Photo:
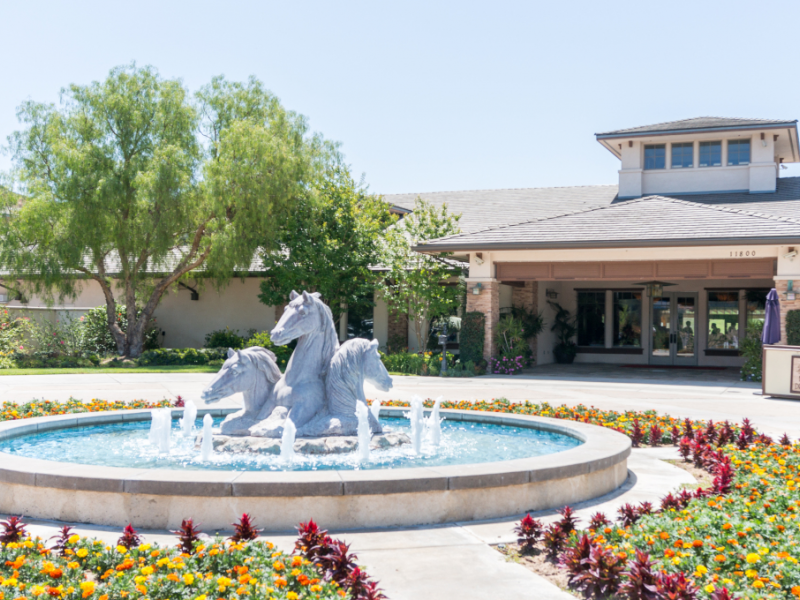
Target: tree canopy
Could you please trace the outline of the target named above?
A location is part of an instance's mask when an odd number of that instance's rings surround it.
[[[372,297],[378,275],[369,268],[380,263],[381,257],[381,238],[385,228],[395,220],[389,209],[389,205],[379,197],[369,194],[355,183],[345,169],[339,167],[335,177],[330,177],[321,182],[315,196],[304,198],[297,203],[294,209],[280,225],[280,231],[276,238],[278,244],[273,251],[263,253],[263,263],[270,276],[261,283],[260,301],[269,306],[284,303],[292,290],[304,290],[319,292],[332,309],[335,318],[339,318],[343,304],[351,311],[364,304],[372,304]]]
[[[415,203],[414,211],[386,232],[382,255],[382,263],[387,270],[380,286],[382,295],[391,309],[400,314],[408,315],[420,349],[425,350],[432,321],[437,318],[449,314],[458,307],[461,293],[460,288],[449,280],[462,274],[462,270],[456,261],[451,260],[449,252],[432,255],[418,253],[412,248],[425,241],[459,233],[458,221],[461,216],[450,214],[445,204],[437,207],[418,197]]]
[[[9,194],[0,195],[5,219],[0,220],[0,265],[25,288],[50,298],[74,296],[82,278],[97,282],[105,295],[108,323],[121,355],[139,356],[148,322],[163,294],[174,284],[192,275],[222,285],[238,272],[247,271],[257,251],[276,249],[282,222],[291,211],[309,201],[340,160],[334,145],[309,132],[305,118],[288,110],[253,77],[243,84],[217,77],[192,96],[179,80],[162,79],[154,68],[131,65],[113,69],[104,81],[66,87],[57,106],[28,101],[17,110],[22,129],[8,137],[14,165],[13,181],[26,200],[19,206]],[[129,327],[123,332],[116,321],[116,302],[125,303]]]

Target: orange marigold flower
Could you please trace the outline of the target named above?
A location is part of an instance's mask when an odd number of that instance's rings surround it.
[[[696,539],[692,541],[692,546],[696,548],[704,546],[703,545],[703,541],[701,540]]]

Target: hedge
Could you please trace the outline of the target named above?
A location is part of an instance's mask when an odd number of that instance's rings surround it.
[[[786,319],[786,332],[788,345],[800,346],[800,310],[791,310],[787,312]]]

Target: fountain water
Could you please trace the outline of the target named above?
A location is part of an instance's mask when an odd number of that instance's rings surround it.
[[[370,406],[370,410],[375,419],[379,421],[379,418],[381,403],[380,399],[375,398],[372,402]]]
[[[292,462],[295,456],[294,445],[296,434],[296,427],[290,419],[285,420],[281,440],[280,457],[285,462]]]
[[[186,402],[184,410],[184,415],[179,422],[184,437],[189,437],[191,436],[194,424],[197,417],[197,406],[190,400]]]
[[[412,446],[415,454],[419,455],[421,452],[424,424],[423,399],[415,394],[410,401],[410,409],[409,417],[410,421]]]
[[[151,426],[149,434],[149,442],[158,447],[160,453],[170,453],[170,440],[172,420],[172,412],[170,408],[156,409],[151,411]]]
[[[365,402],[357,402],[355,413],[358,419],[357,433],[358,441],[358,445],[357,449],[359,462],[369,462],[371,435],[369,421],[369,409]]]
[[[210,414],[206,414],[203,419],[203,432],[201,448],[201,460],[204,462],[209,462],[213,449],[212,431],[213,419]]]
[[[437,448],[441,442],[441,424],[442,420],[439,416],[440,405],[443,397],[441,396],[436,399],[430,416],[425,421],[427,433],[432,444]]]

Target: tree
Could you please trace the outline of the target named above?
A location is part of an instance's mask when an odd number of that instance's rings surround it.
[[[393,220],[388,204],[378,197],[367,193],[354,182],[345,168],[338,167],[334,175],[321,182],[315,196],[301,199],[290,215],[280,224],[276,249],[263,255],[263,264],[270,277],[261,283],[260,301],[271,307],[285,302],[292,290],[318,292],[331,308],[336,320],[342,314],[341,305],[353,310],[363,305],[371,305],[377,275],[369,268],[380,261],[380,241],[383,231]]]
[[[448,258],[452,254],[442,253],[432,255],[416,253],[413,248],[421,242],[459,233],[458,221],[461,215],[450,215],[445,204],[438,208],[418,197],[413,212],[386,232],[383,249],[382,264],[388,269],[381,287],[381,294],[391,309],[398,313],[408,315],[416,338],[422,350],[426,347],[431,322],[438,317],[449,314],[458,306],[460,293],[458,286],[446,284],[450,278],[460,275],[462,270],[455,261]]]
[[[64,89],[58,106],[25,101],[17,113],[24,128],[9,137],[18,189],[26,199],[19,207],[4,199],[2,209],[9,216],[0,222],[0,265],[27,288],[48,298],[74,297],[82,279],[97,282],[105,297],[107,322],[120,354],[136,358],[141,352],[146,328],[164,292],[192,275],[222,286],[237,272],[247,270],[259,247],[271,248],[280,221],[294,203],[313,193],[317,181],[338,157],[334,146],[309,133],[304,118],[283,108],[277,98],[252,77],[247,83],[234,83],[218,77],[192,97],[178,80],[163,80],[153,68],[132,66],[114,68],[104,81]],[[119,328],[116,308],[118,301],[126,306],[128,331]]]

